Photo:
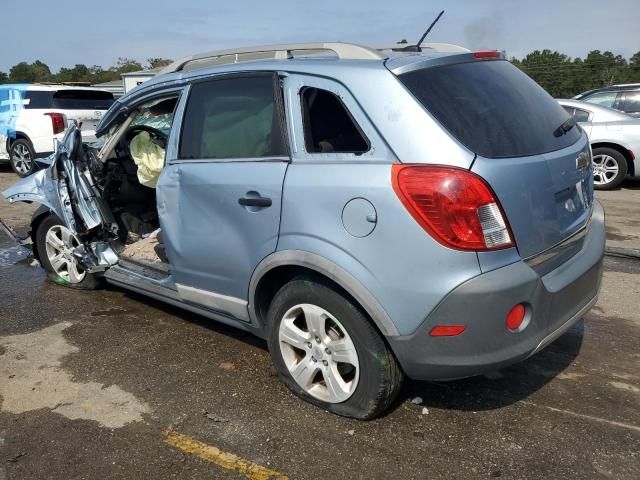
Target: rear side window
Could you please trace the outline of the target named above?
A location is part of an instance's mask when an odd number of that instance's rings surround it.
[[[79,110],[107,110],[114,101],[113,94],[105,91],[91,90],[59,90],[53,94],[53,103],[51,107],[56,109]]]
[[[180,147],[180,159],[190,159],[254,158],[286,155],[279,118],[274,95],[274,80],[272,74],[252,77],[237,77],[197,83],[192,86],[184,117]]]
[[[635,92],[626,92],[622,101],[619,109],[625,112],[634,113],[640,112],[640,91]]]
[[[559,132],[558,128],[571,117],[544,89],[513,65],[505,61],[483,61],[448,65],[417,70],[399,75],[400,80],[433,116],[459,141],[472,151],[485,157],[496,158],[534,155],[562,149],[575,143],[581,136],[578,128],[565,129],[566,133]]]
[[[333,93],[326,90],[310,87],[306,87],[300,92],[302,109],[303,126],[306,150],[310,153],[347,153],[362,154],[369,150],[369,143],[341,100]]]
[[[39,91],[29,90],[25,92],[25,100],[29,100],[25,105],[24,109],[48,109],[52,108],[53,98],[53,92],[47,91]]]

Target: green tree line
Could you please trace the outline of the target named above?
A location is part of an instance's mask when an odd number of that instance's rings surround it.
[[[573,58],[559,52],[546,49],[541,51],[537,50],[530,53],[520,60],[516,58],[512,59],[513,64],[520,68],[556,98],[569,98],[587,90],[615,84],[634,83],[640,83],[640,51],[636,53],[628,60],[609,51],[592,50],[584,59],[579,57]]]
[[[640,83],[640,50],[629,59],[608,51],[593,50],[584,58],[577,57],[573,58],[559,52],[546,49],[533,51],[521,59],[513,58],[511,61],[541,85],[553,96],[559,98],[571,97],[587,90],[614,84],[627,83]],[[120,74],[148,68],[153,68],[167,65],[171,60],[160,58],[149,58],[144,66],[140,62],[127,58],[119,58],[115,66],[105,69],[97,65],[89,67],[79,63],[70,68],[63,67],[56,73],[52,73],[49,67],[39,59],[32,63],[22,62],[12,67],[8,73],[0,72],[0,83],[86,82],[92,84],[101,83],[120,79]]]
[[[57,73],[53,73],[48,65],[39,60],[34,61],[33,63],[21,62],[11,67],[8,73],[0,72],[0,84],[5,83],[52,83],[79,82],[93,84],[102,83],[121,79],[121,74],[141,70],[145,68],[154,68],[164,66],[172,62],[171,60],[160,58],[148,58],[144,67],[139,61],[120,57],[115,66],[105,69],[97,65],[89,67],[83,64],[77,64],[72,68],[62,67]]]

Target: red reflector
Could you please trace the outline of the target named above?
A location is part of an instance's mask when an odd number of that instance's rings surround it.
[[[43,114],[50,117],[52,122],[53,134],[58,134],[63,132],[65,128],[65,118],[63,114],[50,112]]]
[[[526,310],[523,304],[518,304],[511,309],[507,315],[506,319],[506,323],[507,327],[511,330],[518,330],[524,321]]]
[[[464,169],[446,166],[394,164],[392,168],[392,182],[394,190],[405,207],[413,217],[435,240],[448,247],[460,250],[484,251],[505,248],[513,246],[512,238],[505,218],[492,191],[482,178]]]
[[[439,325],[432,328],[429,335],[434,337],[437,336],[454,336],[458,335],[462,333],[466,330],[466,326],[462,325]]]
[[[492,50],[488,51],[477,51],[473,53],[474,57],[477,58],[483,59],[484,58],[499,58],[501,57],[501,53],[499,51],[495,50]]]

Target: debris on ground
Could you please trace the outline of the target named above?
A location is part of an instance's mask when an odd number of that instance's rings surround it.
[[[429,411],[427,407],[423,407],[422,411],[422,415],[428,415],[429,413]]]
[[[229,421],[228,419],[221,417],[218,416],[212,413],[207,413],[209,412],[205,411],[203,413],[205,417],[217,423],[225,423]]]
[[[235,370],[236,367],[234,363],[230,362],[224,362],[220,364],[219,367],[225,370]]]
[[[354,430],[349,430],[347,433],[351,436],[353,436],[355,432]]]
[[[417,405],[421,405],[423,403],[423,399],[421,397],[417,396],[411,400],[411,403]]]
[[[7,460],[8,462],[15,463],[19,460],[18,459],[24,456],[25,456],[25,452],[21,452],[8,459]]]

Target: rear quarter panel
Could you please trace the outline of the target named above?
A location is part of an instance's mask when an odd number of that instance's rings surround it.
[[[285,181],[280,235],[278,250],[302,250],[322,256],[351,274],[377,299],[396,326],[401,336],[412,333],[448,292],[461,283],[479,274],[480,270],[476,253],[455,251],[442,246],[430,237],[414,220],[404,208],[391,187],[391,164],[323,163],[293,162],[289,167]],[[342,212],[347,202],[355,198],[365,198],[374,205],[377,217],[375,228],[367,237],[356,237],[347,232],[342,222]]]
[[[53,152],[53,130],[50,117],[44,115],[45,110],[31,110],[23,109],[20,113],[16,121],[16,131],[24,133],[29,139],[36,153]]]

